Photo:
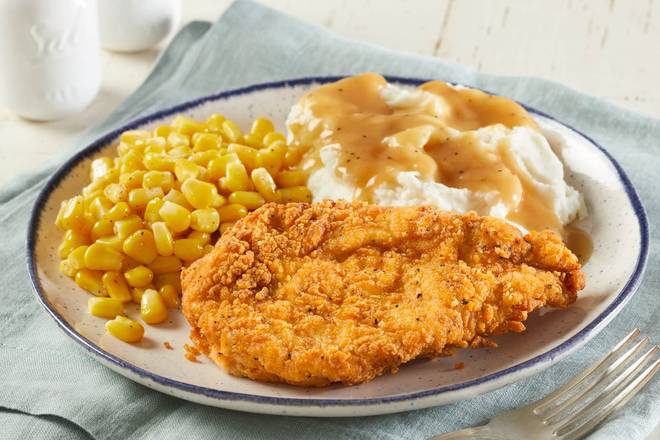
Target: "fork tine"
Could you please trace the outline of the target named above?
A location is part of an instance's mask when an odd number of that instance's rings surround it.
[[[618,357],[618,353],[627,345],[640,334],[640,330],[636,328],[633,330],[621,341],[606,355],[597,362],[579,374],[570,381],[544,398],[536,402],[533,412],[537,415],[541,413],[559,397],[570,391],[588,377],[595,371],[599,369],[613,358]]]
[[[651,340],[648,336],[639,341],[622,355],[617,358],[605,369],[598,376],[590,385],[576,393],[559,405],[549,410],[549,414],[545,413],[543,423],[552,425],[556,423],[557,416],[563,412],[577,401],[589,395],[589,393],[600,385],[606,382],[609,378],[617,376],[620,371],[629,359],[631,359]],[[589,378],[597,376],[595,374],[591,374]]]
[[[660,359],[657,359],[639,375],[637,370],[641,370],[650,357],[659,351],[660,347],[654,346],[641,358],[629,367],[623,374],[625,380],[618,381],[617,385],[605,396],[596,400],[569,419],[564,425],[553,433],[558,436],[570,434],[569,438],[580,438],[588,433],[593,429],[614,411],[627,403],[657,372],[660,366]],[[576,423],[580,419],[585,420],[584,416],[597,406],[601,406],[598,410],[587,417],[586,423]],[[604,406],[601,402],[607,402]]]

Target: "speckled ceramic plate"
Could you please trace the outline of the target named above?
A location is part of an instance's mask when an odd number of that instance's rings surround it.
[[[203,98],[147,116],[103,137],[73,157],[56,172],[42,191],[35,205],[28,236],[28,268],[38,298],[48,313],[66,333],[101,363],[136,382],[168,394],[204,404],[252,412],[313,416],[356,416],[389,413],[444,404],[478,395],[534,374],[576,350],[600,331],[623,307],[638,287],[648,253],[648,224],[642,205],[632,185],[621,168],[607,152],[586,136],[533,109],[528,109],[544,129],[573,140],[572,145],[559,151],[571,183],[584,194],[590,215],[581,226],[589,231],[595,244],[593,255],[584,268],[589,283],[575,304],[566,310],[546,310],[529,316],[526,332],[495,338],[500,348],[462,351],[453,357],[414,361],[402,367],[396,375],[385,375],[362,385],[308,389],[278,384],[260,383],[230,376],[202,356],[197,364],[184,359],[183,345],[188,341],[189,326],[180,313],[170,313],[170,320],[159,326],[146,326],[146,337],[139,345],[128,345],[104,333],[104,320],[86,314],[87,294],[59,273],[56,252],[62,234],[52,225],[60,202],[76,194],[86,182],[90,161],[99,155],[114,154],[112,144],[122,131],[135,128],[151,128],[182,112],[201,119],[214,112],[223,113],[245,127],[255,116],[264,115],[276,121],[284,121],[290,107],[304,92],[317,85],[338,78],[307,78],[252,86]],[[409,87],[423,82],[415,79],[391,78],[393,82]],[[175,348],[169,351],[162,346],[166,340]],[[459,370],[452,367],[462,361],[465,367]],[[137,316],[137,309],[129,309],[129,315]]]

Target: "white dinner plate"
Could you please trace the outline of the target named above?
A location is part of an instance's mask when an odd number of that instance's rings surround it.
[[[89,315],[86,310],[88,294],[76,286],[73,281],[59,273],[57,251],[62,234],[53,224],[60,202],[78,193],[87,182],[90,161],[101,155],[115,155],[115,144],[119,134],[128,129],[152,128],[169,120],[179,112],[202,119],[212,113],[223,113],[244,128],[257,116],[266,116],[279,123],[281,130],[289,109],[303,93],[318,85],[339,78],[306,78],[256,85],[201,98],[139,119],[101,138],[69,159],[51,178],[41,192],[34,207],[28,234],[28,268],[38,299],[64,332],[101,363],[134,381],[168,394],[203,404],[252,412],[312,416],[358,416],[390,413],[445,404],[478,395],[537,373],[576,350],[593,337],[622,309],[639,285],[648,253],[648,226],[645,212],[630,181],[616,161],[601,147],[585,135],[532,108],[527,108],[543,129],[558,133],[573,141],[557,153],[564,163],[568,181],[584,194],[589,214],[580,226],[591,234],[594,244],[593,255],[584,267],[588,283],[575,304],[565,310],[545,309],[528,317],[526,332],[494,338],[500,347],[495,349],[462,350],[456,356],[410,362],[393,375],[387,374],[367,383],[355,386],[336,385],[325,388],[303,388],[279,384],[262,383],[230,376],[202,355],[198,364],[185,360],[183,345],[188,342],[189,325],[179,311],[172,312],[168,321],[158,326],[146,326],[146,338],[137,345],[126,344],[106,334],[103,319]],[[390,82],[406,87],[418,85],[422,80],[389,77]],[[138,317],[137,308],[128,307],[129,316]],[[174,350],[164,349],[163,342],[170,342]],[[453,366],[462,362],[465,368],[458,369]]]

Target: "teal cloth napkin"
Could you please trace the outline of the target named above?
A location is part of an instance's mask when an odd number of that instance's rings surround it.
[[[483,422],[498,413],[534,401],[601,356],[634,326],[659,341],[659,317],[660,259],[658,252],[660,149],[660,121],[617,108],[605,102],[543,79],[487,76],[446,61],[409,55],[342,39],[324,30],[246,0],[234,3],[215,24],[196,22],[183,28],[162,55],[146,81],[108,119],[84,131],[59,158],[15,180],[0,190],[0,260],[5,265],[0,274],[0,419],[0,439],[47,438],[82,439],[145,439],[186,438],[205,439],[290,438],[418,439]],[[631,177],[645,203],[651,222],[651,257],[642,286],[620,315],[598,336],[577,353],[532,378],[463,402],[447,406],[385,416],[341,419],[297,418],[248,414],[202,406],[160,394],[128,380],[97,363],[61,332],[35,300],[25,267],[26,224],[37,192],[63,159],[106,132],[144,114],[203,95],[260,82],[315,75],[345,75],[371,70],[390,75],[438,78],[484,88],[522,101],[554,116],[593,136],[617,158]],[[660,421],[660,380],[655,380],[626,407],[611,418],[592,437],[598,439],[643,439]],[[17,146],[4,146],[16,150],[11,154],[21,154]]]

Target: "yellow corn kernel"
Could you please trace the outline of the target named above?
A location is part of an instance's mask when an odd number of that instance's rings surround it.
[[[124,132],[120,136],[120,141],[131,144],[135,144],[146,139],[151,135],[149,131],[145,130],[129,130]]]
[[[257,166],[264,168],[272,175],[277,175],[283,166],[285,161],[285,157],[287,149],[283,142],[275,142],[268,147],[263,149],[258,152],[257,161]]]
[[[260,149],[264,147],[262,140],[259,136],[253,133],[249,133],[251,134],[244,135],[243,143],[248,146],[256,149]]]
[[[141,301],[144,291],[152,287],[146,287],[142,288],[131,288],[131,301],[134,303],[140,305]]]
[[[167,141],[165,136],[154,136],[149,138],[145,142],[146,147],[145,147],[144,151],[150,150],[156,152],[164,152],[167,146]]]
[[[218,187],[220,192],[227,195],[231,193],[232,191],[228,188],[226,183],[227,179],[226,177],[221,177],[218,181]]]
[[[192,239],[198,240],[202,245],[204,245],[208,244],[211,240],[211,234],[207,232],[203,232],[195,230],[188,234],[187,238]]]
[[[157,288],[160,288],[165,285],[172,285],[176,287],[180,295],[181,292],[180,273],[178,270],[177,272],[165,273],[156,275],[154,279],[154,283]]]
[[[175,162],[175,167],[174,171],[176,176],[178,180],[183,181],[190,178],[196,178],[200,173],[200,167],[192,161],[185,159],[177,159]]]
[[[215,195],[217,194],[217,187],[210,183],[193,178],[189,178],[182,183],[181,187],[181,191],[188,202],[194,207],[199,209],[211,207],[215,199]]]
[[[141,263],[134,259],[129,256],[125,256],[124,259],[121,270],[122,273],[126,272],[136,267],[141,265]]]
[[[168,309],[177,309],[180,305],[180,301],[179,294],[176,287],[172,285],[168,284],[164,285],[158,290]]]
[[[255,135],[262,139],[268,134],[276,130],[271,120],[267,118],[263,117],[258,117],[260,118],[255,119],[252,125],[250,133]]]
[[[87,185],[82,189],[82,195],[86,198],[92,199],[94,194],[99,191],[102,192],[103,188],[106,186],[106,182],[103,181],[103,179],[98,179],[100,180],[93,181]]]
[[[281,203],[300,202],[311,203],[312,199],[312,195],[310,191],[307,187],[303,186],[296,186],[294,187],[278,189],[277,192],[279,195]]]
[[[106,329],[111,335],[120,340],[129,343],[135,343],[142,340],[144,333],[144,329],[141,324],[126,317],[120,315],[105,324]]]
[[[162,153],[155,153],[149,152],[144,155],[143,162],[144,165],[147,170],[156,171],[164,171],[173,172],[175,165],[174,160],[167,155]]]
[[[161,323],[167,319],[167,306],[162,296],[158,291],[152,289],[148,289],[143,292],[140,304],[140,314],[142,319],[149,324],[157,324]]]
[[[57,213],[55,221],[55,225],[64,230],[64,228],[60,226],[61,224],[64,213],[68,206],[68,200],[65,200],[60,202],[60,206]]]
[[[196,231],[206,232],[210,233],[216,231],[220,223],[220,217],[216,209],[212,208],[205,208],[203,209],[197,209],[191,213],[190,222],[190,227]]]
[[[119,158],[120,158],[126,154],[131,149],[131,145],[124,142],[120,142],[117,147],[117,151]]]
[[[89,234],[75,231],[71,230],[67,230],[65,234],[63,239],[58,249],[58,254],[61,259],[67,258],[70,253],[75,249],[80,246],[89,244],[90,242]]]
[[[153,222],[151,226],[157,251],[159,255],[164,256],[170,256],[173,252],[173,238],[171,233],[167,226],[165,222]]]
[[[112,158],[108,157],[102,157],[96,159],[91,162],[90,169],[90,173],[89,177],[92,181],[103,177],[107,174],[110,169],[114,168],[114,162]]]
[[[83,196],[83,207],[85,212],[87,212],[92,203],[94,202],[96,198],[104,194],[102,189],[99,189],[88,193]]]
[[[102,278],[103,272],[95,270],[85,269],[81,269],[76,273],[75,277],[75,281],[78,286],[96,296],[107,296],[107,292],[104,287],[102,282]]]
[[[234,121],[229,120],[225,120],[221,125],[223,139],[224,139],[228,142],[233,143],[237,143],[242,141],[243,135],[241,131]]]
[[[231,162],[240,163],[240,159],[236,153],[229,153],[220,156],[216,159],[211,160],[208,164],[207,173],[209,180],[217,180],[222,177],[226,176],[226,170],[227,164]]]
[[[242,163],[231,162],[226,165],[226,175],[225,186],[230,192],[239,191],[247,191],[251,190],[251,182],[246,169]]]
[[[197,164],[202,166],[206,166],[213,160],[220,156],[220,151],[216,149],[206,150],[207,151],[193,153],[188,159]]]
[[[136,231],[143,227],[143,221],[139,216],[135,215],[131,215],[127,217],[114,222],[114,229],[115,235],[123,239],[124,239]]]
[[[101,219],[94,223],[91,232],[91,239],[95,241],[96,240],[101,237],[113,235],[113,222],[109,220],[105,219]]]
[[[171,189],[168,193],[163,199],[165,201],[169,201],[190,210],[192,207],[188,202],[184,195],[180,191],[176,189]]]
[[[107,213],[105,217],[109,221],[113,222],[127,218],[131,212],[130,208],[126,202],[120,201],[113,206]]]
[[[147,154],[161,154],[165,153],[165,148],[164,146],[156,145],[150,145],[145,148],[144,152],[143,161],[142,161],[144,166],[145,162],[144,158],[145,158]],[[145,167],[146,169],[146,164]]]
[[[130,289],[122,273],[115,271],[106,271],[102,277],[102,283],[105,289],[108,293],[110,297],[121,302],[127,302],[131,301],[132,297]]]
[[[141,187],[145,171],[141,170],[135,170],[137,171],[132,171],[121,175],[119,181],[125,188],[128,191],[137,188]]]
[[[120,252],[122,251],[123,244],[124,238],[114,235],[108,236],[98,238],[95,242],[107,246]]]
[[[159,213],[159,211],[163,204],[164,200],[160,198],[156,198],[149,201],[146,206],[144,212],[144,216],[143,214],[144,221],[150,224],[157,222],[161,220]]]
[[[167,147],[167,143],[166,136],[162,136],[154,135],[146,140],[145,143],[148,149],[149,147],[156,148],[165,148]]]
[[[86,249],[84,255],[84,263],[86,268],[97,270],[119,270],[122,266],[123,255],[119,252],[111,247],[105,245],[101,243],[95,242]]]
[[[74,268],[72,266],[68,259],[64,259],[66,260],[61,260],[59,264],[59,269],[61,273],[71,278],[75,277],[77,270]]]
[[[123,244],[123,252],[140,263],[147,264],[151,263],[158,255],[155,244],[153,235],[151,231],[146,229],[141,229],[136,231],[125,240]]]
[[[232,227],[233,227],[236,222],[226,222],[221,224],[219,229],[221,233],[222,234],[223,234]]]
[[[121,201],[125,201],[128,196],[128,192],[122,184],[118,183],[111,183],[104,188],[103,193],[107,199],[116,204]]]
[[[182,134],[178,132],[171,132],[167,137],[167,141],[170,148],[189,147],[190,143],[189,136]]]
[[[122,164],[119,169],[121,172],[122,176],[126,176],[136,171],[142,171],[138,168],[136,168],[137,162],[138,159],[134,159],[130,164]],[[121,177],[120,178],[120,183],[124,183],[125,182],[121,181]],[[84,195],[84,191],[83,189],[83,193]]]
[[[125,155],[121,157],[121,164],[120,171],[123,173],[144,169],[143,158],[143,153],[137,149],[132,149],[125,154]]]
[[[120,176],[120,169],[114,167],[107,170],[106,174],[92,181],[97,182],[103,187],[111,183],[118,183]]]
[[[291,148],[286,152],[285,157],[285,165],[288,167],[292,167],[298,164],[307,150],[305,147],[299,147],[295,148]]]
[[[111,298],[106,298],[94,297],[88,299],[88,312],[95,316],[113,320],[116,316],[123,314],[123,305],[121,301]]]
[[[251,172],[251,179],[254,186],[264,199],[268,202],[277,202],[279,199],[276,191],[277,187],[271,175],[265,168],[257,168]]]
[[[166,138],[172,131],[172,127],[168,125],[163,125],[154,129],[153,133],[155,137],[156,136]]]
[[[91,213],[94,219],[97,220],[103,218],[113,206],[112,202],[105,197],[100,195],[91,202],[89,206],[89,213]]]
[[[230,143],[227,149],[228,153],[236,153],[240,160],[245,166],[247,168],[251,170],[257,167],[257,157],[259,150],[248,146],[235,143]]]
[[[192,139],[193,143],[193,151],[197,152],[201,152],[209,150],[216,149],[220,147],[222,143],[222,138],[216,134],[212,133],[204,133],[200,132],[194,134]]]
[[[58,215],[59,223],[56,225],[63,230],[82,230],[85,223],[84,212],[84,201],[82,196],[76,196],[64,202],[61,206],[60,212]]]
[[[185,116],[179,115],[175,117],[172,123],[172,128],[179,132],[183,134],[190,135],[195,132],[202,131],[205,127],[203,123],[199,122],[192,118]]]
[[[169,191],[173,187],[174,181],[174,177],[171,172],[165,171],[159,171],[153,170],[145,173],[143,180],[143,184],[144,188],[153,188],[160,187],[164,193]]]
[[[210,244],[205,244],[203,248],[203,255],[206,255],[211,252],[214,248],[214,246]]]
[[[286,143],[286,136],[281,133],[275,132],[274,131],[265,135],[263,139],[263,143],[265,146],[269,146],[274,143],[280,141]]]
[[[191,262],[200,258],[203,254],[203,246],[198,240],[192,239],[180,239],[174,241],[174,254],[180,259],[186,262]]]
[[[108,171],[114,167],[114,163],[111,157],[102,157],[92,161],[91,165],[90,176],[89,176],[91,181],[101,178],[107,175]]]
[[[195,144],[200,137],[201,136],[208,133],[209,132],[203,131],[197,131],[195,132],[190,134],[191,144],[192,142],[193,148]],[[204,127],[204,131],[206,128],[207,127]]]
[[[159,187],[153,188],[138,188],[134,189],[129,192],[128,202],[130,207],[134,210],[140,212],[144,210],[148,202],[153,199],[158,198],[162,198],[164,195],[163,189]]]
[[[88,248],[89,247],[84,245],[76,248],[68,255],[67,260],[73,270],[77,271],[86,268],[85,261],[85,253]]]
[[[226,199],[223,196],[216,193],[215,195],[214,193],[212,204],[211,206],[216,208],[221,206],[225,204],[226,203]]]
[[[190,211],[182,206],[166,200],[159,211],[159,214],[169,229],[173,232],[181,232],[187,229],[190,224]]]
[[[154,274],[149,268],[144,266],[140,265],[124,273],[124,276],[129,285],[133,287],[143,287],[147,286],[152,282]]]
[[[220,220],[222,223],[235,221],[241,218],[246,216],[248,212],[246,207],[242,205],[236,204],[229,204],[218,208],[218,212],[220,216]]]
[[[290,170],[279,172],[275,178],[279,186],[283,188],[289,188],[299,186],[303,186],[306,184],[308,176],[306,172],[300,171]]]
[[[91,231],[97,219],[90,213],[86,212],[83,216],[83,222],[80,223],[74,228],[72,230],[78,233],[86,236],[91,238]]]
[[[154,274],[157,275],[173,272],[177,272],[181,270],[182,264],[180,259],[173,255],[167,256],[158,256],[153,262],[149,264],[149,267]]]
[[[239,204],[245,206],[249,212],[250,211],[257,209],[265,203],[265,200],[259,192],[245,191],[236,191],[231,194],[228,198],[229,204]]]
[[[172,158],[175,159],[175,171],[176,169],[176,160],[180,159],[184,159],[191,155],[192,154],[192,150],[187,146],[178,146],[180,147],[173,148],[168,151],[168,155]]]
[[[148,154],[152,153],[153,154],[162,154],[166,152],[166,139],[158,137],[152,139],[155,141],[156,139],[160,140],[157,142],[148,142],[148,143],[144,150],[143,164],[144,166],[144,158]]]
[[[223,115],[219,114],[213,114],[206,119],[206,129],[212,132],[218,132],[222,130],[222,125],[226,119]]]
[[[131,140],[124,140],[120,139],[120,143],[125,145],[126,150],[122,156],[130,153],[136,151],[139,153],[143,150],[146,143],[146,136],[139,139]]]

